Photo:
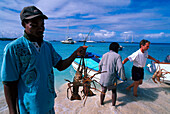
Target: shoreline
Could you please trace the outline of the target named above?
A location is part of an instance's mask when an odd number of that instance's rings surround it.
[[[167,114],[170,112],[169,106],[170,108],[170,85],[164,84],[165,83],[160,84],[156,84],[150,81],[144,81],[142,85],[139,87],[138,92],[138,97],[134,97],[133,94],[133,88],[131,91],[127,91],[125,88],[132,83],[132,81],[128,81],[128,82],[118,84],[117,91],[117,97],[116,106],[114,107],[112,106],[111,95],[111,91],[106,91],[106,96],[104,101],[104,105],[100,105],[100,92],[92,90],[96,95],[91,97],[88,97],[86,101],[85,106],[83,106],[84,100],[76,100],[72,101],[67,98],[67,83],[64,84],[60,86],[60,88],[56,90],[57,96],[55,100],[55,106],[54,104],[55,113],[57,114],[61,113],[82,114],[86,114],[84,113],[91,114],[89,113],[99,114],[103,113],[108,114],[112,113],[123,114],[129,113],[134,114],[138,113],[140,114],[153,113],[158,114],[162,113]],[[8,108],[6,104],[5,98],[4,96],[0,98],[0,114],[8,114]],[[81,92],[82,88],[82,87],[78,88]],[[80,96],[82,96],[83,95],[79,92]],[[99,86],[96,87],[101,90]],[[69,95],[70,97],[70,92]]]
[[[161,84],[157,84],[150,82],[146,81],[142,84],[138,90],[138,97],[134,97],[133,94],[133,90],[129,91],[125,90],[125,88],[133,81],[127,81],[129,82],[122,83],[118,85],[117,92],[117,99],[115,109],[111,104],[111,91],[107,91],[104,103],[104,105],[100,105],[100,92],[96,91],[92,91],[96,94],[96,96],[88,97],[85,106],[83,106],[83,100],[78,100],[70,101],[67,97],[67,84],[63,84],[60,88],[58,92],[57,97],[55,100],[55,105],[54,107],[56,114],[61,113],[83,114],[87,113],[88,114],[92,113],[97,114],[103,113],[107,114],[114,113],[121,114],[125,114],[129,112],[132,114],[141,113],[139,114],[153,113],[158,114],[162,113],[167,114],[170,112],[169,106],[170,108],[170,86],[163,83]],[[80,91],[83,88],[79,88]],[[82,95],[79,91],[80,96]]]

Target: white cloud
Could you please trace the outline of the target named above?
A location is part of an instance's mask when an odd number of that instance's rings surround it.
[[[79,37],[83,37],[83,34],[81,33],[78,34]]]
[[[106,30],[100,30],[100,32],[104,33],[105,32],[109,32]]]
[[[126,41],[130,39],[130,40],[134,39],[133,40],[137,37],[134,33],[133,31],[124,31],[126,32],[122,32],[120,35],[121,39],[125,39],[123,40]]]
[[[78,35],[79,38],[83,38],[83,39],[87,38],[88,34],[84,34],[80,33]],[[89,36],[90,36],[90,35],[89,34]]]
[[[95,37],[102,38],[110,38],[115,36],[117,34],[113,31],[110,32],[106,30],[100,30],[100,32],[98,32],[94,33]]]
[[[166,32],[165,37],[170,37],[170,34],[168,32],[167,34]]]
[[[159,33],[155,34],[157,33],[154,34],[145,34],[144,37],[147,38],[161,38],[165,37],[165,33],[163,32]]]
[[[134,7],[139,5],[134,1],[128,0],[0,0],[0,15],[1,13],[0,20],[1,24],[0,25],[0,31],[10,31],[14,33],[16,30],[20,32],[22,27],[20,23],[19,14],[23,7],[33,5],[37,6],[43,13],[50,18],[45,22],[46,30],[45,34],[52,34],[45,36],[50,36],[54,35],[55,37],[59,34],[65,36],[66,30],[68,23],[68,16],[70,19],[70,25],[71,31],[70,29],[71,34],[77,37],[80,32],[84,34],[89,32],[90,28],[93,26],[97,26],[94,31],[95,31],[94,35],[99,38],[110,38],[115,36],[115,32],[121,33],[120,37],[124,37],[125,35],[130,38],[130,35],[134,33],[131,32],[134,31],[136,36],[139,34],[143,37],[151,38],[155,38],[170,37],[168,33],[164,34],[161,33],[157,34],[145,34],[144,32],[152,31],[156,30],[165,32],[165,31],[169,30],[170,17],[164,13],[169,10],[167,6],[162,6],[156,7],[154,6],[148,9],[144,7]],[[8,25],[11,27],[4,27]],[[131,7],[127,7],[131,4]],[[7,36],[10,34],[6,34]],[[145,2],[146,1],[140,1]]]
[[[123,32],[119,35],[127,38],[129,37],[132,37],[134,34],[134,32],[132,31],[127,31]]]
[[[44,9],[44,11],[48,12],[52,12],[58,9],[59,8],[66,6],[67,2],[68,3],[70,2],[67,0],[47,0],[49,1],[45,0],[39,0],[36,4],[39,8]]]
[[[122,32],[125,34],[133,34],[133,31],[124,31],[126,32]]]
[[[130,4],[131,2],[131,0],[89,0],[87,1],[95,4],[96,4],[108,6],[126,6]]]

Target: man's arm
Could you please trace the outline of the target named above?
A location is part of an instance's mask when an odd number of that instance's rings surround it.
[[[18,91],[17,84],[18,86],[18,81],[14,81],[16,82],[3,82],[4,86],[4,92],[7,104],[8,104],[9,112],[11,114],[17,114],[17,109],[18,105],[17,105]]]
[[[124,64],[130,59],[126,58],[122,61],[122,64]]]
[[[85,51],[86,53],[87,46],[81,46],[75,51],[74,51],[72,55],[66,59],[64,60],[60,60],[55,67],[56,68],[60,71],[64,70],[70,66],[73,61],[74,61],[77,56],[85,56]]]
[[[118,76],[123,80],[125,80],[126,79],[125,74],[124,68],[121,61],[121,59],[122,61],[121,56],[119,56],[116,62],[117,62],[116,65],[117,68],[116,68],[118,72]]]
[[[151,57],[153,56],[148,55],[148,59],[154,60],[155,62],[159,63],[161,61],[154,59],[156,58]]]

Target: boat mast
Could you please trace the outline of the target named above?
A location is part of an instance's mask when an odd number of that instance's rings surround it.
[[[133,33],[132,35],[132,39],[131,43],[135,42],[133,40]]]
[[[68,23],[67,27],[66,38],[69,38],[69,20],[68,18]]]
[[[132,41],[130,42],[133,42],[133,33],[132,36]]]
[[[88,37],[94,28],[94,26],[89,32],[85,39],[84,44],[85,46],[85,42],[86,42]]]

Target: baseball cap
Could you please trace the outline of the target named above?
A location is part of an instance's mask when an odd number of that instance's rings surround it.
[[[29,7],[24,7],[20,14],[20,18],[22,22],[24,19],[32,19],[36,17],[42,17],[44,19],[48,19],[48,17],[41,12],[37,7],[33,6],[27,6]]]

